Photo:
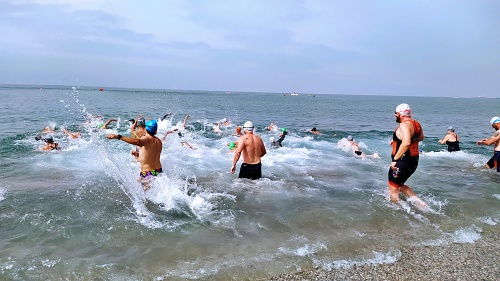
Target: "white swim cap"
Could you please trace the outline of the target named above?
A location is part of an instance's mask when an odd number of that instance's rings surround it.
[[[490,124],[492,125],[496,123],[500,122],[500,117],[496,116],[494,117],[490,120]]]
[[[243,129],[246,131],[253,132],[254,128],[254,126],[252,122],[250,121],[248,121],[244,124]]]
[[[447,132],[448,131],[454,132],[455,130],[456,129],[452,126],[450,126],[447,128]]]
[[[352,141],[353,139],[353,137],[349,135],[349,137],[348,135],[346,139],[349,141]]]
[[[411,116],[411,110],[409,105],[405,103],[401,104],[396,107],[396,112],[400,113],[401,116]]]
[[[275,138],[274,137],[270,137],[270,141],[273,142],[275,141]]]

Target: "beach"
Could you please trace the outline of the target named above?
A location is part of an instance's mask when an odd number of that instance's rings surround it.
[[[317,269],[307,270],[293,274],[286,274],[269,279],[274,281],[279,280],[499,280],[500,270],[498,259],[500,255],[500,246],[498,242],[500,229],[495,227],[482,234],[482,238],[475,243],[454,243],[442,246],[409,246],[401,249],[401,255],[396,262],[389,264],[363,265],[346,268],[336,268],[331,270]]]

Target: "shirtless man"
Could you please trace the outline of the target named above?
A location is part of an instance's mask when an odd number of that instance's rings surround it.
[[[493,167],[489,164],[491,164],[491,159],[487,162],[487,167],[492,168],[494,167],[497,171],[498,172],[500,172],[500,167],[499,163],[500,159],[500,117],[496,116],[490,120],[491,127],[495,129],[495,132],[491,138],[487,139],[486,138],[479,141],[477,141],[477,145],[494,145]]]
[[[262,176],[261,169],[261,159],[266,153],[266,149],[264,144],[262,140],[259,136],[253,134],[254,126],[252,122],[248,121],[243,125],[244,135],[238,138],[238,142],[233,161],[231,169],[231,173],[234,174],[236,170],[236,165],[243,151],[243,162],[240,168],[239,178],[243,178],[258,179]]]
[[[162,149],[162,141],[154,135],[157,133],[157,120],[150,120],[145,125],[145,129],[147,133],[139,138],[127,137],[118,134],[111,134],[107,135],[107,139],[118,139],[139,147],[139,155],[136,161],[140,162],[141,169],[139,181],[141,182],[145,191],[149,189],[149,182],[153,177],[162,173],[162,166],[160,160],[160,156]]]
[[[406,197],[416,199],[422,206],[428,205],[418,197],[408,185],[405,185],[406,180],[415,172],[418,165],[419,155],[418,143],[424,139],[424,133],[419,123],[415,120],[411,118],[411,110],[408,104],[400,104],[396,109],[395,113],[396,121],[399,125],[393,133],[392,148],[391,156],[392,160],[388,173],[388,187],[390,195],[390,200],[395,203],[399,203],[399,192],[402,192]]]

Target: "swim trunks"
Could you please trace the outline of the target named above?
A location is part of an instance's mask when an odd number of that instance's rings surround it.
[[[493,159],[494,157],[494,166],[497,172],[500,172],[500,151],[495,151],[494,154]]]
[[[143,178],[148,178],[152,176],[158,176],[160,172],[161,174],[162,172],[162,168],[158,168],[160,169],[151,170],[151,171],[140,172],[140,177]]]
[[[356,155],[361,156],[362,154],[362,152],[360,151],[354,151]]]
[[[249,178],[253,180],[261,178],[262,174],[261,173],[261,163],[255,164],[250,164],[242,163],[241,168],[240,166],[239,178]]]
[[[408,159],[404,160],[399,159],[396,163],[395,168],[396,166],[397,170],[392,170],[394,169],[389,168],[388,175],[388,180],[390,185],[398,188],[404,185],[407,179],[416,171],[418,164],[418,157],[413,157]]]

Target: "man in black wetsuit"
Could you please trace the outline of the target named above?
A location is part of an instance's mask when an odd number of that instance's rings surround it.
[[[421,205],[426,206],[427,204],[418,197],[408,185],[405,185],[406,180],[415,172],[418,165],[419,155],[418,143],[424,139],[424,133],[419,123],[415,120],[411,118],[411,110],[408,104],[400,104],[396,109],[395,113],[396,121],[399,125],[393,133],[392,150],[391,156],[392,160],[388,173],[388,187],[391,201],[397,203],[399,202],[399,192],[401,192],[409,198],[415,198]]]

